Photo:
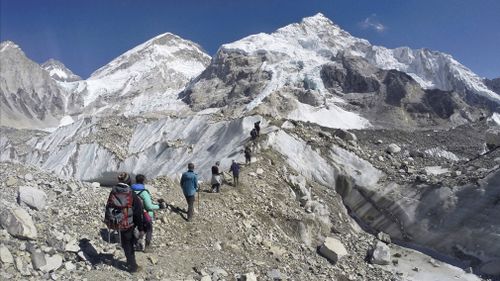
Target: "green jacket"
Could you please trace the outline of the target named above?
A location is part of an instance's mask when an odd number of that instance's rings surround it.
[[[152,200],[150,192],[146,189],[145,189],[144,185],[140,184],[134,184],[133,183],[132,188],[136,194],[140,197],[143,203],[145,211],[146,210],[147,210],[152,220],[153,219],[154,221],[154,211],[159,209],[159,205],[153,203]]]

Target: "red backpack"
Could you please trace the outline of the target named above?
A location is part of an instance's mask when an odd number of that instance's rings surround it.
[[[129,187],[126,192],[120,192],[115,186],[109,195],[106,207],[104,221],[108,228],[116,230],[125,230],[130,228],[134,226],[133,221],[133,208],[132,210],[133,200],[132,191]]]

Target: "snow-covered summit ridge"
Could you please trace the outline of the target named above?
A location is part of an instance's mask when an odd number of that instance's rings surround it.
[[[306,17],[299,23],[294,23],[281,28],[270,34],[262,33],[249,36],[235,42],[222,45],[220,51],[241,53],[245,55],[273,54],[278,60],[269,63],[281,63],[286,60],[290,60],[303,62],[312,61],[316,63],[327,62],[340,53],[351,56],[363,57],[376,67],[387,70],[394,69],[404,72],[411,76],[425,89],[438,89],[446,91],[456,90],[469,91],[500,103],[500,96],[486,87],[480,77],[454,59],[451,55],[426,49],[419,49],[415,50],[405,47],[390,49],[380,46],[371,45],[367,40],[354,37],[320,13],[310,17]]]
[[[184,39],[174,34],[168,32],[159,35],[133,48],[119,56],[106,65],[97,70],[91,74],[91,79],[100,78],[112,74],[121,69],[130,68],[140,60],[147,60],[152,63],[167,63],[169,67],[188,76],[193,76],[193,73],[199,74],[197,70],[190,69],[189,67],[183,67],[179,57],[186,61],[190,61],[200,58],[210,60],[210,56],[203,51],[200,46],[193,42]],[[189,52],[190,56],[182,56]]]
[[[166,100],[162,104],[154,105],[155,110],[165,109],[175,103],[176,95],[190,80],[200,74],[210,62],[211,57],[207,54],[196,44],[171,33],[163,33],[127,51],[93,73],[85,82],[86,93],[84,99],[85,107],[102,96],[115,97],[125,96],[131,93],[142,93],[135,98],[134,104],[145,104],[162,100]]]
[[[67,82],[69,82],[81,80],[80,76],[76,75],[70,70],[61,62],[54,59],[49,59],[49,60],[42,64],[41,67],[47,71],[52,78],[58,81]]]
[[[18,45],[11,41],[7,40],[0,43],[0,52],[3,52],[14,49],[22,52],[21,48]]]

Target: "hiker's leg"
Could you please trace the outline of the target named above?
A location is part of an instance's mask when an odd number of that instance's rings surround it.
[[[188,221],[190,221],[192,219],[193,213],[194,208],[195,196],[189,196],[187,197],[188,207]]]
[[[217,184],[216,187],[216,192],[219,193],[220,192],[220,188],[221,184]]]
[[[138,266],[136,262],[135,255],[134,244],[135,242],[134,229],[133,227],[129,229],[121,232],[122,247],[124,251],[126,258],[129,271],[136,271]]]
[[[146,230],[145,247],[149,247],[151,243],[152,239],[153,231],[153,223],[151,222],[149,222]]]

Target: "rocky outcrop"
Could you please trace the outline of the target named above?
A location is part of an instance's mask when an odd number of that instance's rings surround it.
[[[493,79],[485,79],[484,82],[487,87],[493,91],[500,95],[500,78],[495,78]]]
[[[270,79],[271,73],[262,67],[267,59],[265,54],[257,56],[247,56],[237,52],[233,52],[225,50],[219,50],[208,67],[178,96],[184,100],[193,110],[198,111],[206,108],[217,107],[223,107],[227,105],[243,105],[252,101],[263,89]]]
[[[37,230],[29,213],[23,209],[19,207],[12,207],[8,208],[4,208],[1,213],[0,223],[3,228],[7,230],[10,235],[24,239],[36,239],[38,235]]]

